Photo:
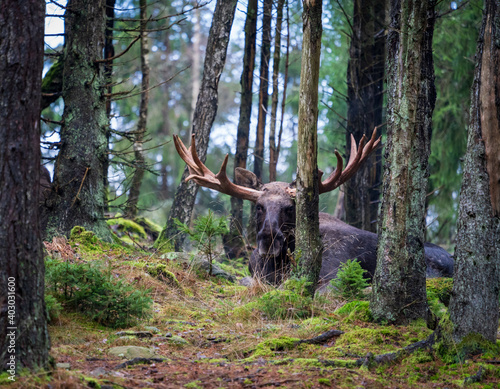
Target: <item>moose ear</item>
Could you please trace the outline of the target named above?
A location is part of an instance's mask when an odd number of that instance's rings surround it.
[[[257,190],[260,190],[263,184],[262,183],[253,172],[250,171],[243,168],[237,167],[235,170],[235,184],[250,188]]]

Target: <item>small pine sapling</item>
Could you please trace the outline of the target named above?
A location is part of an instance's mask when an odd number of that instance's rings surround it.
[[[216,217],[214,213],[209,209],[208,215],[200,216],[193,222],[193,228],[190,228],[185,224],[176,219],[175,222],[181,232],[186,233],[192,241],[195,241],[198,245],[198,250],[208,257],[209,267],[209,275],[212,276],[212,265],[215,254],[216,242],[217,237],[228,233],[229,232],[226,219],[222,217],[220,218]]]
[[[363,298],[363,290],[369,286],[363,275],[366,271],[361,266],[357,260],[349,260],[348,261],[340,265],[335,279],[331,280],[331,285],[333,288],[334,294],[349,301],[355,300]]]

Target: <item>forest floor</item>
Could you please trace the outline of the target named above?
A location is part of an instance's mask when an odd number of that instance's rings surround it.
[[[102,262],[109,276],[143,291],[154,301],[148,315],[126,328],[111,328],[95,321],[89,308],[78,311],[67,304],[57,305],[62,310],[53,309],[49,330],[52,344],[50,354],[57,366],[53,371],[36,374],[22,374],[8,388],[159,388],[263,388],[272,387],[295,388],[460,388],[500,388],[500,357],[495,353],[480,354],[468,359],[443,362],[437,346],[405,355],[388,364],[358,366],[354,361],[363,359],[370,353],[378,355],[397,351],[413,343],[427,338],[431,332],[422,321],[406,326],[381,325],[371,322],[366,302],[346,302],[327,294],[316,298],[311,304],[296,291],[276,289],[259,283],[251,287],[245,287],[218,277],[208,276],[205,271],[195,269],[189,261],[177,260],[174,253],[164,257],[142,250],[116,248],[95,240],[88,242],[61,239],[45,245],[54,266],[55,262],[68,264]],[[238,279],[245,275],[245,265],[239,260],[223,266],[226,271],[232,271]],[[317,344],[299,343],[298,340],[312,339],[335,329],[344,333],[318,339]]]

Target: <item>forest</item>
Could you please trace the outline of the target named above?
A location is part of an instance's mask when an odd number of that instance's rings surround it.
[[[0,7],[0,112],[3,119],[0,128],[0,384],[15,388],[248,388],[280,386],[294,388],[420,388],[500,387],[499,295],[500,287],[500,1],[330,0],[277,1],[185,0],[5,0]]]

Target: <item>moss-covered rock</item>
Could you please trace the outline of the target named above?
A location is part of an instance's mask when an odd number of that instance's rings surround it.
[[[143,239],[147,239],[147,235],[144,227],[132,220],[123,218],[114,218],[112,219],[108,219],[107,223],[111,228],[115,234],[117,234],[120,238],[129,234],[138,238]]]

